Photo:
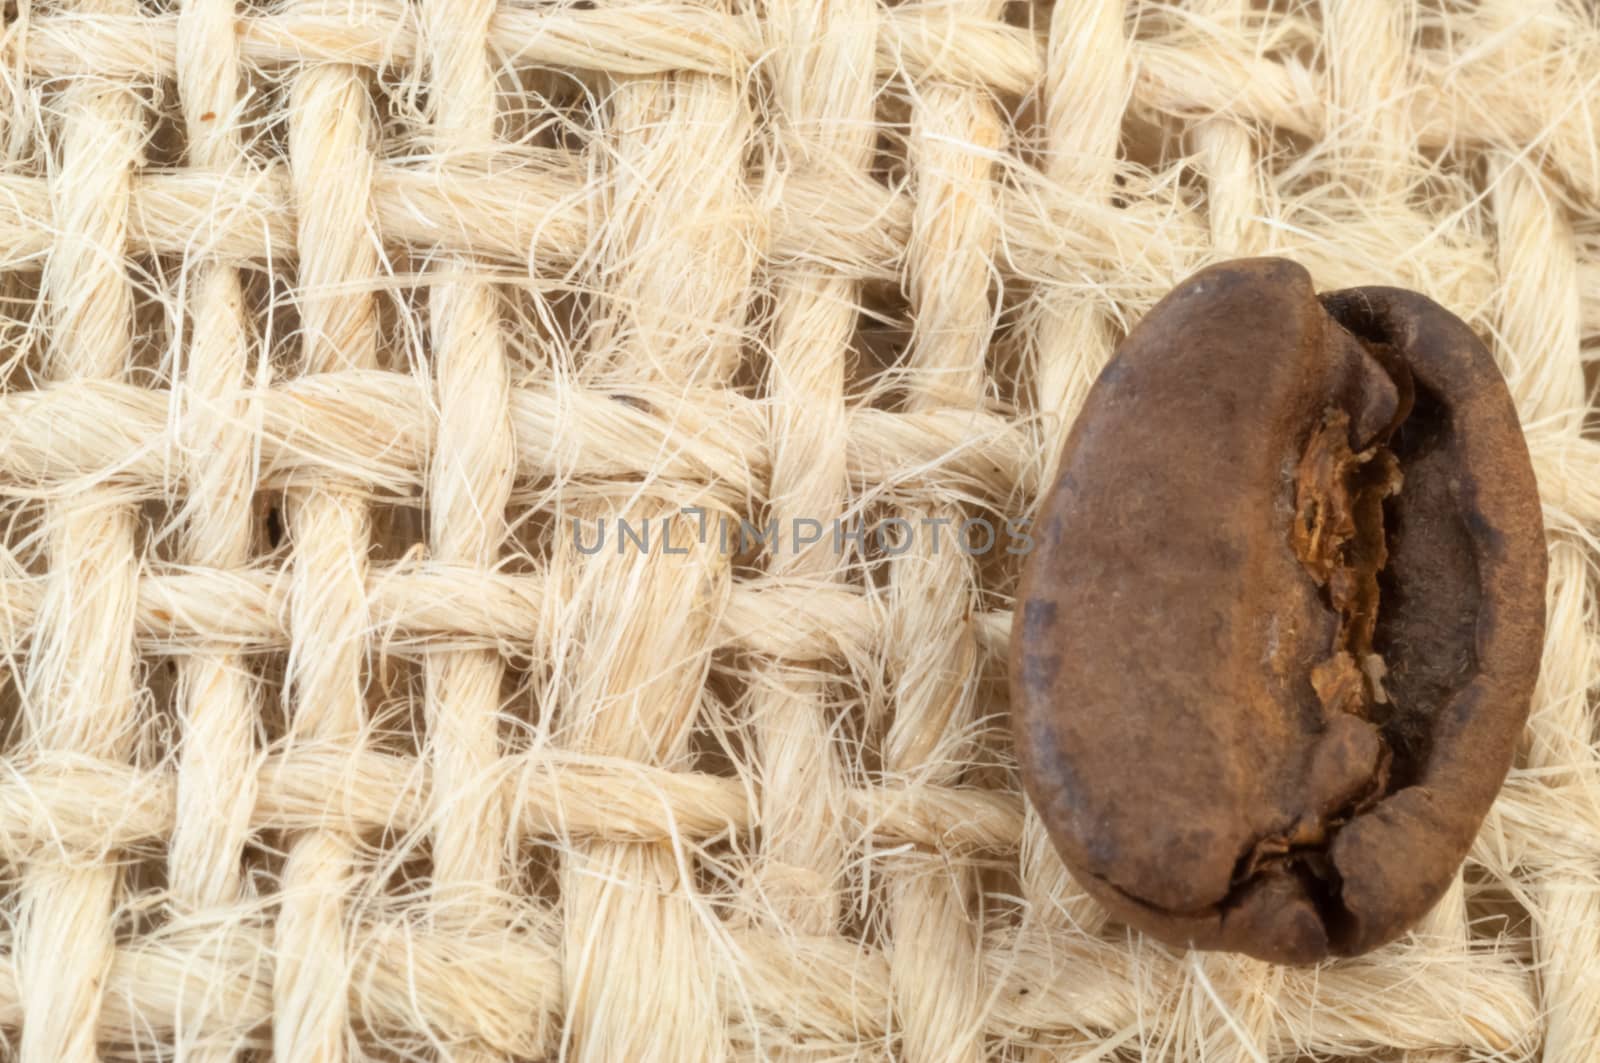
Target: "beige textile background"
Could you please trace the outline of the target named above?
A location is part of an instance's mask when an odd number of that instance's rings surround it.
[[[533,0],[10,0],[0,35],[0,1017],[5,1049],[29,1061],[139,1058],[1134,1060],[1600,1059],[1600,829],[1595,572],[1600,473],[1593,371],[1600,352],[1600,16],[1587,0],[1225,0],[540,2]],[[1272,251],[1302,260],[1323,288],[1384,282],[1420,288],[1472,322],[1494,349],[1524,419],[1545,505],[1551,565],[1546,663],[1518,763],[1457,885],[1416,934],[1363,959],[1292,971],[1221,955],[1176,955],[1113,926],[1070,884],[1019,796],[1006,721],[1004,648],[1019,558],[932,545],[727,551],[694,535],[698,506],[710,520],[999,520],[1030,515],[1066,427],[1118,338],[1175,280],[1211,260]],[[620,517],[652,523],[652,548],[584,552],[571,533]]]

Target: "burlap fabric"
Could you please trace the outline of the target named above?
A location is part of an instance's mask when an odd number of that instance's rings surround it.
[[[0,712],[5,722],[0,794],[0,1026],[20,1059],[722,1059],[1597,1059],[1600,1030],[1600,822],[1595,575],[1600,469],[1591,371],[1600,348],[1600,22],[1587,0],[1253,2],[748,0],[707,2],[24,0],[5,4],[0,56]],[[1118,338],[1175,280],[1210,260],[1265,251],[1299,258],[1323,288],[1383,282],[1422,289],[1473,323],[1494,348],[1524,419],[1548,520],[1551,572],[1545,668],[1518,763],[1456,887],[1415,935],[1363,959],[1292,971],[1221,955],[1177,955],[1108,924],[1066,877],[1019,794],[1006,719],[1004,648],[1019,557],[962,522],[1029,518],[1067,425]]]

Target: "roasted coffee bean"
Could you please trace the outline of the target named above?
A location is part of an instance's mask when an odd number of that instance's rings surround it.
[[[1064,862],[1084,888],[1124,922],[1172,945],[1232,950],[1287,964],[1362,953],[1393,939],[1427,912],[1449,885],[1509,768],[1537,674],[1543,634],[1546,559],[1535,479],[1510,395],[1487,350],[1463,322],[1417,292],[1375,286],[1316,295],[1306,270],[1283,259],[1220,263],[1183,281],[1135,327],[1098,379],[1071,431],[1024,570],[1010,647],[1015,734],[1026,788]]]

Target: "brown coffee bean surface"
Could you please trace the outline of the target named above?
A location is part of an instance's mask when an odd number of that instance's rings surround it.
[[[1488,351],[1464,323],[1419,293],[1377,286],[1316,295],[1306,270],[1284,259],[1249,259],[1213,265],[1182,282],[1135,327],[1097,381],[1071,431],[1025,565],[1011,637],[1012,710],[1025,787],[1076,880],[1123,921],[1173,945],[1228,949],[1287,964],[1362,953],[1393,939],[1426,913],[1448,886],[1508,770],[1536,678],[1543,635],[1546,558],[1533,472],[1509,393]]]

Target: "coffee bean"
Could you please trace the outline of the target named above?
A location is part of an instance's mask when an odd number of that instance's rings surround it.
[[[1250,259],[1214,265],[1179,284],[1133,330],[1095,384],[1067,440],[1058,476],[1043,505],[1020,588],[1011,644],[1012,710],[1025,786],[1064,862],[1087,891],[1124,922],[1172,945],[1232,950],[1287,964],[1362,953],[1393,939],[1427,912],[1449,885],[1508,770],[1531,697],[1542,646],[1546,560],[1534,477],[1513,404],[1489,353],[1464,323],[1419,293],[1375,286],[1316,295],[1305,269],[1282,259]]]

